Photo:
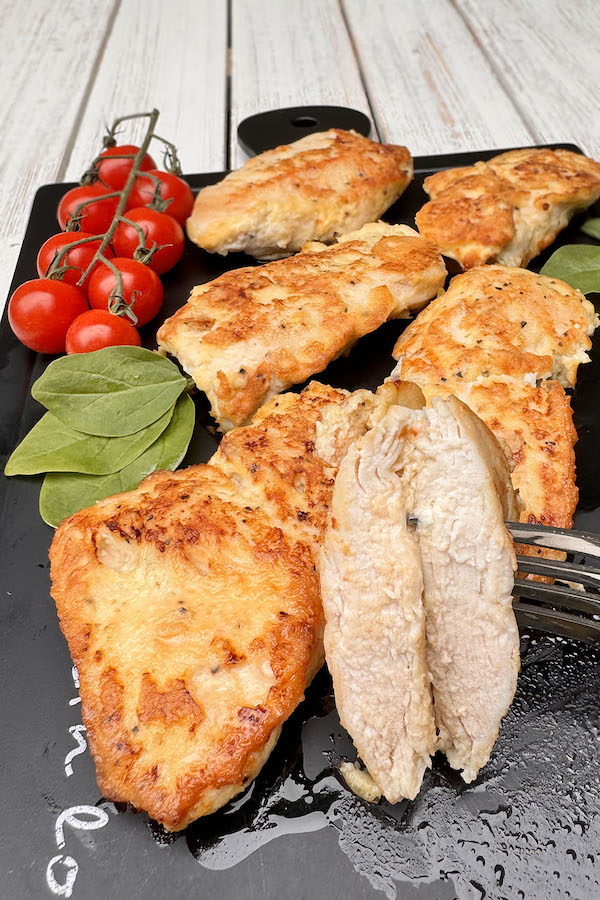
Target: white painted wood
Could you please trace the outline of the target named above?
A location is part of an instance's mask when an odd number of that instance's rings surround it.
[[[95,154],[100,151],[104,125],[118,116],[158,107],[161,113],[157,132],[177,145],[184,172],[220,171],[225,167],[226,111],[227,3],[222,0],[122,0],[120,4],[74,145],[67,172],[70,178],[78,179]],[[143,125],[135,124],[122,136],[134,142],[140,137]],[[157,146],[157,153],[151,152],[159,165],[162,160]]]
[[[237,143],[237,125],[248,115],[274,108],[301,105],[341,105],[355,108],[371,115],[353,50],[337,0],[232,0],[232,59],[230,156],[232,168],[238,166],[247,158]]]
[[[0,84],[2,88],[2,102],[0,106],[0,258],[0,311],[6,297],[34,193],[39,185],[61,179],[64,168],[64,158],[109,22],[115,0],[94,0],[92,16],[89,6],[79,0],[33,0],[25,5],[13,0],[0,0]]]
[[[341,0],[357,52],[372,108],[382,140],[407,145],[413,154],[429,154],[533,143],[533,137],[474,38],[449,0]]]
[[[487,54],[498,74],[528,123],[536,142],[568,141],[578,144],[593,157],[600,160],[600,5],[597,0],[493,0],[457,0],[457,6]]]

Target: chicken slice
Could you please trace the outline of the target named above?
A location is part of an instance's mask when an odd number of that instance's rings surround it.
[[[372,778],[390,802],[416,797],[435,746],[435,725],[426,655],[422,573],[418,542],[413,529],[407,525],[406,512],[412,508],[411,484],[397,472],[410,448],[404,433],[409,426],[402,407],[392,409],[379,426],[370,431],[361,445],[354,443],[340,466],[332,499],[330,524],[323,543],[320,566],[322,598],[327,623],[324,638],[326,658],[332,676],[338,712]]]
[[[452,397],[445,402],[435,397],[425,415],[428,426],[414,429],[413,511],[418,521],[417,531],[424,579],[424,601],[427,625],[427,661],[431,673],[438,738],[437,747],[445,753],[453,769],[461,769],[464,781],[471,782],[489,759],[502,719],[514,698],[519,668],[519,635],[511,600],[516,562],[512,542],[503,521],[515,518],[515,503],[507,465],[499,445],[481,421],[461,402]]]
[[[249,160],[218,183],[204,188],[198,194],[187,227],[189,238],[205,250],[225,255],[230,252],[242,251],[261,259],[278,259],[300,250],[307,241],[331,242],[339,235],[357,230],[367,223],[376,221],[403,192],[412,179],[413,161],[406,147],[380,144],[351,131],[331,129],[324,132],[310,134],[290,144],[269,150]]]
[[[446,402],[434,397],[431,407],[422,411],[393,406],[362,440],[353,445],[340,465],[333,493],[330,521],[321,550],[320,578],[325,618],[325,650],[341,718],[377,786],[391,802],[416,796],[431,754],[441,748],[469,782],[488,759],[502,720],[513,698],[519,666],[518,634],[511,597],[515,559],[504,519],[514,513],[514,499],[506,461],[490,431],[459,401],[452,397]],[[416,529],[406,524],[409,512],[419,518]]]

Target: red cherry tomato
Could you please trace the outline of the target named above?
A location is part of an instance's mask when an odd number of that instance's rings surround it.
[[[113,190],[122,190],[133,166],[134,158],[119,158],[131,154],[135,155],[141,149],[134,145],[122,145],[105,149],[100,155],[102,159],[97,170],[101,181]],[[143,158],[139,168],[143,171],[155,168],[155,163],[148,153]]]
[[[147,266],[135,260],[117,257],[112,262],[122,275],[123,283],[122,299],[129,305],[133,299],[132,311],[138,319],[137,323],[140,327],[148,323],[158,312],[163,302],[163,286],[155,272]],[[97,309],[108,310],[109,299],[117,281],[116,276],[108,266],[104,265],[96,270],[90,280],[88,292],[91,307]]]
[[[64,283],[71,284],[76,286],[81,276],[87,269],[100,245],[100,239],[79,245],[68,252],[63,258],[59,265],[76,267],[64,272],[60,279]],[[45,276],[55,257],[67,244],[93,236],[85,232],[61,232],[52,236],[42,245],[37,258],[37,270],[41,278]],[[78,287],[87,295],[87,289],[91,275],[101,263],[98,262],[83,284]],[[109,258],[114,255],[111,247],[105,247],[104,254]]]
[[[163,172],[153,168],[147,173],[159,179],[160,185],[161,200],[170,201],[163,211],[177,221],[183,226],[191,213],[194,202],[194,196],[191,189],[185,180],[171,173]],[[153,201],[157,185],[153,178],[141,174],[136,180],[128,200],[128,209],[150,205]]]
[[[114,216],[119,201],[118,197],[102,198],[109,193],[108,189],[98,184],[78,186],[68,191],[59,203],[57,216],[61,229],[64,230],[75,213],[80,204],[85,203],[85,207],[78,212],[81,217],[79,224],[81,230],[91,234],[103,234],[107,231]]]
[[[134,326],[124,317],[112,314],[106,310],[92,309],[83,313],[76,318],[69,328],[66,337],[66,348],[67,354],[83,353],[101,349],[105,347],[128,345],[141,346],[140,335]]]
[[[150,249],[155,246],[159,247],[146,264],[158,274],[163,274],[172,268],[182,256],[185,240],[183,230],[177,221],[168,215],[145,207],[138,207],[127,212],[126,217],[141,228],[146,238],[146,247]],[[140,242],[138,233],[134,227],[124,222],[120,222],[116,229],[112,243],[117,256],[122,257],[134,258]]]
[[[26,282],[18,287],[9,300],[8,311],[9,322],[14,333],[21,342],[31,349],[41,353],[56,354],[64,352],[66,335],[70,325],[79,315],[89,308],[83,293],[74,286],[57,280],[42,278]]]

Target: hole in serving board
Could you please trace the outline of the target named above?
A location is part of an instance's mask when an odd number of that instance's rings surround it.
[[[302,128],[307,128],[316,126],[320,123],[315,117],[309,116],[299,116],[291,120],[291,124],[295,127]]]

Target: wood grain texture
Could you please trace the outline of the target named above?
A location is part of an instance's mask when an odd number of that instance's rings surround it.
[[[75,143],[67,171],[68,178],[78,179],[100,147],[105,125],[118,116],[158,107],[161,112],[157,132],[177,145],[183,170],[190,173],[221,170],[225,167],[226,109],[227,4],[222,0],[122,0],[104,52]],[[124,139],[136,141],[145,127],[137,123],[127,127]],[[160,153],[156,144],[155,160],[161,165]]]
[[[60,180],[64,172],[65,155],[110,21],[114,0],[95,0],[93,17],[87,7],[76,0],[34,0],[26,5],[9,0],[0,0],[1,41],[0,64],[0,84],[2,88],[2,103],[0,107],[0,210],[0,311],[6,297],[34,193],[41,184]]]
[[[456,6],[487,55],[499,77],[527,122],[536,142],[567,141],[577,143],[594,158],[600,159],[600,6],[597,0],[572,0],[568,3],[558,0],[504,0],[500,3],[476,0],[456,0]]]
[[[414,155],[532,144],[533,137],[485,56],[459,14],[448,0],[342,0],[347,22],[355,45],[373,112],[382,141],[406,144]],[[495,4],[489,3],[483,6],[498,8],[504,7],[504,1]]]
[[[230,156],[232,168],[241,165],[246,158],[237,141],[237,126],[242,119],[254,113],[280,107],[317,104],[350,106],[370,115],[370,109],[362,84],[354,53],[337,0],[232,0],[232,63]]]

